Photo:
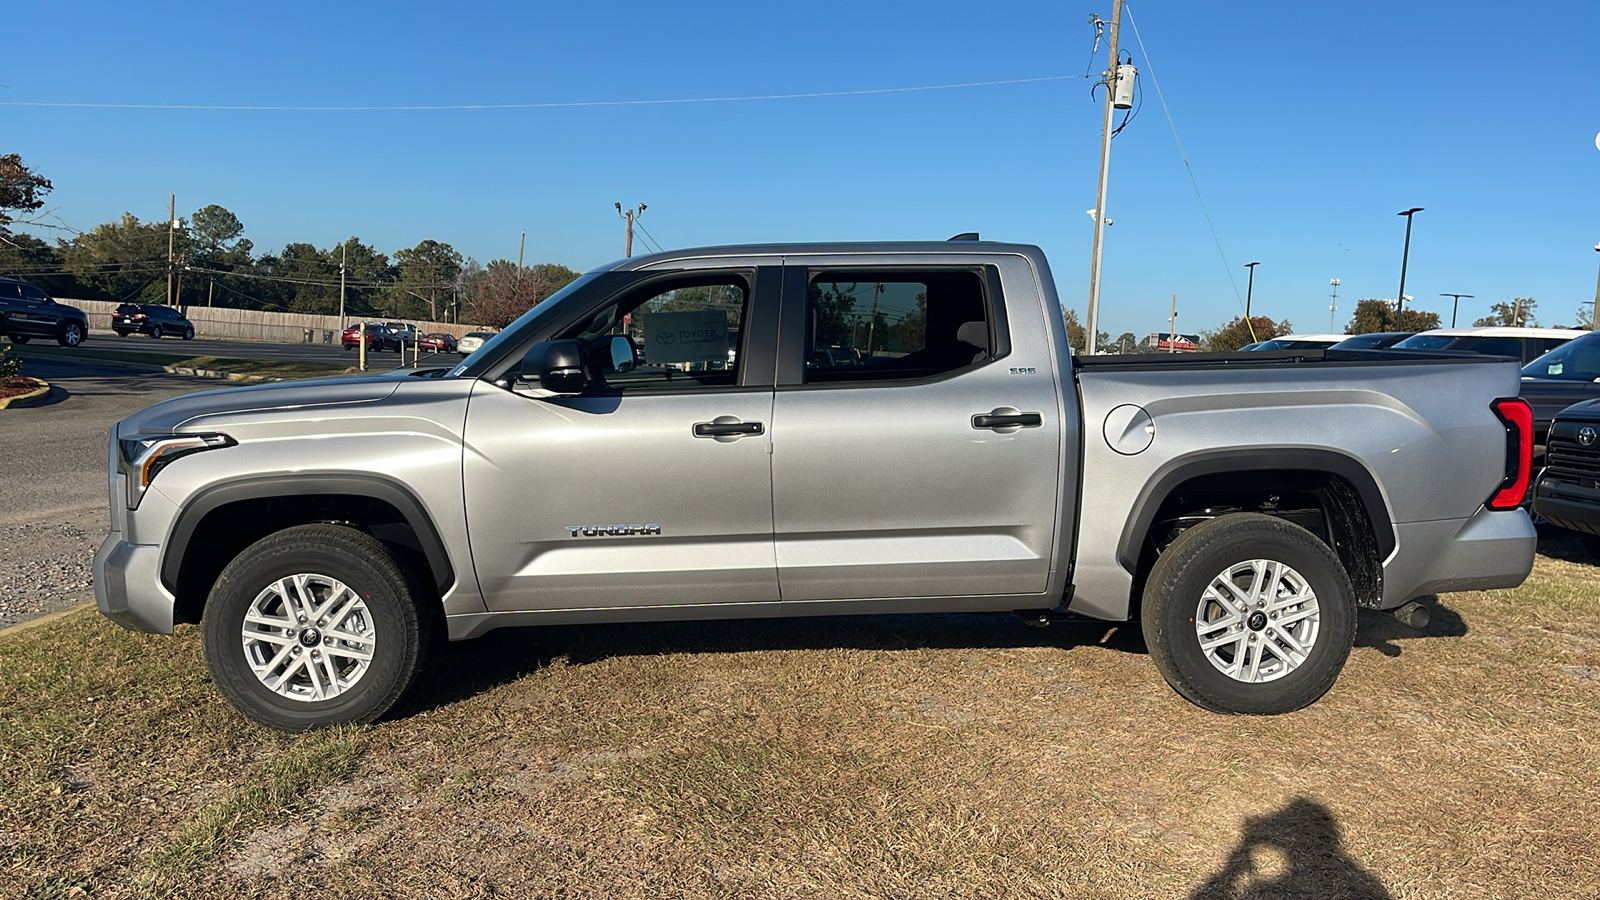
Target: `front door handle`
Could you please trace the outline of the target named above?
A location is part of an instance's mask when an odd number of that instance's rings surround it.
[[[720,416],[711,421],[696,423],[693,427],[693,435],[698,438],[711,438],[724,442],[737,439],[749,435],[759,435],[764,433],[764,424],[759,421],[745,421],[733,416]]]
[[[1002,428],[1035,427],[1042,425],[1042,414],[1035,412],[1001,413],[997,411],[992,413],[982,414],[975,414],[972,418],[972,427],[982,429],[987,428],[998,429]]]

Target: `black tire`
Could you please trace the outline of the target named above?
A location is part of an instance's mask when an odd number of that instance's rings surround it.
[[[128,330],[120,329],[114,329],[115,333],[120,337],[125,337],[129,336],[132,332]]]
[[[158,339],[162,337],[162,327],[159,325],[151,325],[148,330],[148,336],[154,339]]]
[[[186,326],[181,335],[182,339],[186,341],[193,339],[195,335],[194,328],[192,326]]]
[[[1300,709],[1318,700],[1334,685],[1354,642],[1356,617],[1353,591],[1340,561],[1326,544],[1304,528],[1271,516],[1241,513],[1222,516],[1188,529],[1161,553],[1150,573],[1144,591],[1141,618],[1146,643],[1158,671],[1179,695],[1206,709],[1220,713],[1277,714]],[[1254,560],[1269,560],[1292,567],[1314,594],[1318,610],[1314,640],[1303,660],[1275,679],[1251,683],[1224,673],[1203,651],[1196,623],[1205,591],[1233,566]],[[1243,651],[1218,648],[1217,654],[1235,653],[1249,658],[1251,648],[1259,666],[1266,648],[1278,651],[1267,667],[1286,666],[1284,648],[1273,635],[1280,630],[1262,609],[1245,609],[1248,614],[1236,629],[1249,644]]]
[[[81,344],[85,336],[85,330],[83,324],[73,319],[69,319],[62,323],[57,339],[60,346],[67,347],[76,347]]]
[[[228,563],[212,589],[202,616],[202,641],[208,667],[217,686],[238,710],[256,722],[282,730],[299,731],[342,723],[369,723],[387,712],[410,687],[424,654],[427,634],[410,581],[392,554],[378,540],[353,528],[326,524],[291,527],[257,541]],[[280,579],[299,574],[314,574],[339,580],[357,595],[366,608],[372,643],[371,659],[365,671],[341,693],[327,700],[294,699],[273,691],[252,671],[245,644],[245,617],[258,597]],[[321,650],[321,643],[334,640],[313,629],[326,624],[306,622],[289,649],[296,654]]]

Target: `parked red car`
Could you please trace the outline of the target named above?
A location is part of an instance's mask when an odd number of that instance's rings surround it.
[[[429,333],[421,336],[418,340],[421,350],[438,353],[445,352],[457,352],[457,340],[454,336],[444,333]]]
[[[372,351],[380,351],[383,347],[383,338],[388,329],[380,323],[366,323],[367,350]],[[343,332],[341,340],[343,349],[348,350],[355,349],[360,343],[361,323],[347,327]]]

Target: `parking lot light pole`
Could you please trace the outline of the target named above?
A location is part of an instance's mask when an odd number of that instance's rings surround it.
[[[1475,295],[1458,294],[1445,292],[1440,294],[1440,296],[1451,296],[1453,299],[1451,328],[1456,327],[1457,310],[1459,299],[1464,298],[1472,299]],[[1600,246],[1595,249],[1600,250]]]
[[[1595,300],[1591,302],[1591,318],[1590,331],[1596,330],[1596,319],[1600,317],[1600,275],[1597,275],[1597,284]],[[1600,243],[1597,243],[1594,249],[1600,253]]]
[[[1251,302],[1253,294],[1253,280],[1254,268],[1260,264],[1258,260],[1246,264],[1246,268],[1250,271],[1247,285],[1246,312],[1246,321],[1249,322],[1251,314]],[[1247,325],[1247,329],[1251,330],[1253,338],[1253,329]]]
[[[1414,207],[1396,214],[1405,217],[1407,221],[1399,289],[1397,296],[1395,318],[1395,331],[1401,330],[1400,324],[1404,298],[1404,291],[1409,252],[1409,246],[1412,224],[1412,218],[1416,212],[1423,211],[1422,207]]]

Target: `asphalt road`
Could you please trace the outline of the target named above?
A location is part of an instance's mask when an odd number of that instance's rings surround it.
[[[67,361],[28,359],[24,373],[49,381],[54,389],[47,406],[0,410],[0,507],[0,628],[92,598],[91,560],[108,529],[108,431],[117,420],[160,400],[190,392],[228,386],[228,382]]]
[[[118,336],[113,333],[96,331],[83,345],[87,348],[108,349],[256,359],[328,362],[350,366],[357,365],[360,352],[356,350],[343,350],[340,344],[304,343],[272,343],[198,338],[188,341],[173,337],[156,339],[142,335]],[[401,366],[402,355],[393,351],[379,352],[368,351],[367,357],[368,369],[392,369]],[[421,358],[423,365],[453,365],[463,358],[455,353],[433,354],[424,351]],[[412,351],[408,348],[403,357],[405,366],[413,363]]]

